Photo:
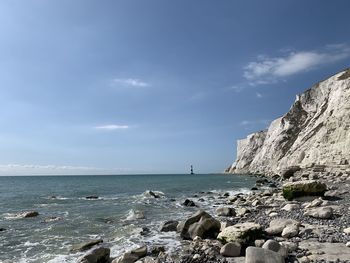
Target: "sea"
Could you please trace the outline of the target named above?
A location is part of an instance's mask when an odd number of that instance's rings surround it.
[[[172,220],[183,220],[201,208],[215,216],[215,198],[226,193],[232,195],[239,192],[248,193],[257,179],[249,176],[214,174],[198,174],[194,175],[182,174],[149,174],[145,175],[45,176],[0,176],[0,228],[5,228],[0,233],[0,263],[25,263],[29,262],[42,263],[74,263],[83,253],[70,252],[73,245],[101,238],[111,249],[111,256],[118,256],[130,249],[144,244],[154,246],[164,246],[167,252],[177,251],[181,244],[181,240],[176,232],[160,232],[159,229],[163,221]],[[39,216],[31,218],[19,218],[18,213],[24,211],[37,211]],[[196,203],[197,207],[186,207],[182,204],[188,198]],[[89,199],[88,196],[93,196],[97,199]]]

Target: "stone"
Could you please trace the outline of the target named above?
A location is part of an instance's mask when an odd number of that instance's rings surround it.
[[[77,263],[105,263],[109,262],[110,256],[110,249],[106,247],[101,246],[99,247],[93,248],[86,252],[83,256],[78,259]]]
[[[118,258],[113,260],[112,263],[133,263],[140,259],[141,258],[145,257],[147,254],[147,246],[142,246],[138,248],[137,248],[125,253],[121,256]]]
[[[350,241],[346,243],[346,247],[350,247]]]
[[[278,253],[279,254],[284,258],[288,256],[288,250],[278,242],[274,240],[270,239],[271,240],[267,240],[262,247],[262,248],[271,250]]]
[[[21,218],[27,218],[36,217],[40,214],[36,211],[23,211],[25,212],[18,213],[16,216],[16,217]]]
[[[318,199],[315,199],[311,202],[306,205],[305,208],[311,208],[320,206],[323,202],[324,201],[320,198],[316,198]]]
[[[7,230],[4,228],[0,228],[0,232],[5,231]]]
[[[88,195],[90,196],[86,196],[85,199],[98,199],[99,197],[95,195]]]
[[[182,238],[187,239],[193,239],[197,236],[202,237],[200,238],[215,237],[219,233],[221,225],[220,222],[204,211],[203,210],[199,210],[192,216],[186,220],[182,222],[177,226],[177,230]]]
[[[324,219],[328,219],[332,218],[333,214],[333,210],[332,207],[317,207],[319,208],[308,209],[304,214],[304,216],[309,216],[315,218]]]
[[[235,216],[236,214],[235,210],[233,209],[235,208],[225,207],[220,207],[216,209],[216,214],[219,216]]]
[[[279,254],[278,253],[268,249],[253,247],[248,247],[246,250],[246,258],[245,263],[267,263],[265,262],[272,263],[283,263],[285,262],[283,257]]]
[[[157,194],[152,191],[148,190],[147,192],[146,190],[146,195],[154,198],[160,198],[160,195]]]
[[[74,245],[72,247],[70,250],[72,252],[80,252],[88,250],[94,246],[98,245],[99,244],[103,243],[103,240],[101,239],[97,239],[95,240],[91,240],[87,242]]]
[[[312,262],[348,262],[350,258],[350,249],[343,243],[331,243],[327,242],[321,243],[321,242],[306,240],[304,240],[299,243],[299,248],[304,251],[307,250],[310,254],[306,257]]]
[[[262,229],[260,225],[252,222],[244,222],[246,223],[241,223],[230,226],[224,229],[223,230],[216,238],[225,243],[232,242],[237,242],[241,244],[246,244],[253,241],[258,238],[262,235]]]
[[[281,177],[284,179],[288,179],[294,175],[294,173],[301,170],[300,166],[289,166],[291,167],[284,168],[281,173]]]
[[[285,241],[281,242],[280,241],[281,246],[285,247],[289,253],[297,250],[298,246],[296,243]]]
[[[257,239],[254,241],[254,245],[257,247],[262,247],[264,245],[265,241],[264,239]]]
[[[281,209],[287,211],[292,211],[300,208],[301,207],[297,204],[287,204]]]
[[[288,219],[280,218],[279,219],[275,219],[271,221],[269,227],[264,231],[270,235],[277,235],[281,234],[283,230],[286,226],[296,224],[294,225],[299,225],[301,224],[297,221],[292,219]]]
[[[350,227],[343,229],[343,232],[346,234],[350,234]]]
[[[239,208],[237,211],[237,215],[240,216],[244,216],[246,214],[251,213],[249,209],[242,207],[243,208]]]
[[[241,245],[239,243],[235,242],[234,243],[230,242],[231,243],[226,243],[225,245],[221,247],[220,252],[221,255],[225,257],[236,257],[240,255],[241,251]]]
[[[195,202],[191,201],[193,200],[187,199],[183,202],[184,207],[185,206],[190,207],[195,207],[196,206]]]
[[[282,237],[285,238],[289,238],[297,236],[299,232],[299,225],[295,224],[289,224],[291,225],[287,225],[283,230],[281,234]]]
[[[291,200],[297,197],[308,196],[323,196],[327,189],[327,185],[319,181],[311,180],[306,180],[304,181],[300,181],[287,183],[283,185],[282,189],[284,198],[288,200]]]
[[[175,231],[177,230],[177,228],[179,222],[175,220],[172,220],[164,222],[160,228],[161,233],[162,232],[166,232]]]

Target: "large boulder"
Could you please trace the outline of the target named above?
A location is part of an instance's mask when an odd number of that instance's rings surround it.
[[[288,219],[280,218],[279,219],[275,219],[271,221],[269,227],[266,229],[265,230],[266,233],[270,235],[278,235],[282,233],[284,229],[285,228],[289,225],[298,225],[299,227],[300,223],[297,221],[292,219]]]
[[[237,242],[241,244],[248,244],[248,243],[253,241],[258,238],[262,235],[262,230],[260,225],[255,223],[249,222],[244,222],[246,223],[242,223],[236,224],[232,226],[226,227],[217,237],[219,240],[225,243],[232,242]]]
[[[108,263],[110,259],[110,249],[106,247],[101,246],[99,247],[93,248],[90,250],[84,255],[78,259],[77,263]]]
[[[278,253],[268,249],[253,247],[248,247],[246,250],[246,256],[245,263],[283,263],[285,262],[283,256],[282,256]]]
[[[282,189],[284,198],[288,200],[291,200],[297,197],[308,196],[323,196],[327,189],[327,185],[319,181],[311,180],[305,180],[303,181],[291,182],[284,184]]]
[[[103,242],[103,240],[101,239],[95,239],[97,240],[92,240],[87,242],[74,245],[72,247],[70,250],[72,252],[79,252],[88,250],[94,246],[99,244]]]
[[[220,222],[204,211],[200,210],[192,216],[186,220],[182,222],[177,226],[177,230],[180,234],[182,238],[187,239],[193,239],[197,236],[202,237],[200,238],[215,237],[219,233],[221,225]]]

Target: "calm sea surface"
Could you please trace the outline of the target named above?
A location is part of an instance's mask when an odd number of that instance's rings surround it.
[[[167,250],[174,250],[179,246],[180,242],[175,232],[159,232],[160,223],[167,220],[180,220],[199,209],[183,207],[181,203],[187,198],[191,199],[201,208],[213,213],[214,209],[212,200],[214,196],[228,192],[232,193],[248,191],[255,182],[255,178],[246,176],[230,175],[177,175],[128,175],[106,176],[55,176],[27,177],[0,177],[0,228],[7,229],[0,232],[0,262],[56,262],[74,262],[82,253],[69,253],[70,247],[75,244],[97,238],[101,238],[111,246],[111,256],[118,256],[126,250],[141,244],[153,244],[164,245]],[[38,217],[24,219],[16,217],[17,212],[32,210],[40,212]],[[155,198],[148,194],[146,190],[152,190],[161,197]],[[93,195],[98,196],[97,200],[88,200],[84,197]],[[143,227],[150,230],[141,232]]]

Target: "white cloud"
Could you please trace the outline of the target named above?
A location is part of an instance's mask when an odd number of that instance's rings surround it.
[[[257,92],[256,93],[256,97],[258,98],[262,98],[263,96],[261,93]]]
[[[112,86],[115,86],[120,85],[126,87],[146,87],[150,86],[150,84],[145,82],[138,79],[132,78],[120,79],[122,78],[116,78],[112,80]]]
[[[244,120],[239,123],[240,126],[250,126],[263,125],[267,126],[271,121],[266,119],[261,119],[263,120]]]
[[[3,175],[77,175],[100,174],[117,174],[128,173],[132,171],[127,168],[110,168],[112,169],[94,167],[84,166],[57,165],[48,165],[26,164],[0,164],[0,176]]]
[[[284,55],[285,56],[273,57],[265,56],[261,55],[257,57],[257,60],[249,63],[244,67],[244,77],[249,81],[251,85],[256,85],[267,84],[279,81],[285,77],[290,76],[295,74],[312,70],[323,65],[339,61],[350,57],[350,46],[343,44],[336,44],[334,45],[329,45],[319,51],[306,51],[290,52]]]
[[[95,129],[101,130],[105,130],[109,131],[123,129],[127,129],[130,127],[127,125],[122,125],[110,124],[108,125],[96,126]]]

